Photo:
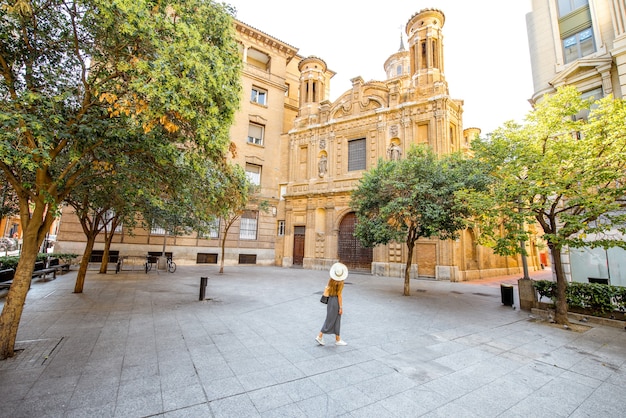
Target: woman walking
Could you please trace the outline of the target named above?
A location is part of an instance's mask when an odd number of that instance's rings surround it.
[[[343,303],[342,294],[345,279],[348,275],[348,269],[343,263],[334,263],[330,270],[330,278],[327,286],[329,299],[328,299],[326,319],[319,334],[315,339],[321,345],[325,345],[323,334],[335,334],[335,344],[339,346],[344,346],[348,344],[340,338],[340,329]]]

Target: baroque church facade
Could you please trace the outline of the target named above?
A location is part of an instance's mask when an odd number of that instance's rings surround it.
[[[350,196],[365,171],[374,167],[380,159],[402,159],[412,144],[427,144],[438,154],[469,150],[471,139],[481,132],[476,128],[463,129],[463,101],[451,98],[444,70],[444,13],[436,9],[424,9],[410,17],[405,28],[406,42],[384,62],[386,80],[365,82],[360,76],[352,79],[352,88],[330,101],[330,81],[335,74],[321,57],[300,57],[296,48],[240,21],[234,22],[243,62],[241,105],[231,129],[231,139],[238,151],[233,161],[244,167],[251,181],[259,186],[258,198],[269,203],[269,212],[252,205],[227,233],[225,254],[226,264],[251,264],[326,269],[338,260],[353,269],[385,276],[403,277],[407,245],[400,243],[363,248],[353,234],[356,218],[350,207]],[[419,240],[414,255],[412,276],[457,281],[521,272],[520,257],[501,257],[478,245],[472,230],[465,230],[457,241]],[[161,251],[166,246],[179,264],[217,263],[222,230],[216,223],[214,233],[204,236],[195,233],[185,236],[172,237],[157,229],[117,233],[111,249],[132,256]],[[65,207],[55,251],[83,253],[84,238],[72,212]],[[530,247],[529,267],[538,269],[539,259],[535,246]]]
[[[305,58],[299,63],[300,79],[299,112],[288,134],[288,173],[285,200],[286,231],[282,266],[300,265],[312,269],[327,269],[336,261],[341,261],[350,268],[368,271],[378,275],[399,277],[403,275],[407,250],[403,242],[364,249],[353,235],[356,218],[350,207],[350,193],[357,187],[363,172],[375,167],[379,159],[401,159],[413,144],[428,144],[438,155],[468,150],[472,138],[480,132],[477,128],[463,129],[463,102],[451,97],[445,76],[443,39],[444,13],[435,9],[425,9],[412,16],[406,25],[407,48],[402,42],[399,50],[390,56],[384,64],[386,80],[365,82],[360,76],[352,79],[352,88],[331,102],[326,96],[332,75],[323,59],[316,57]],[[412,276],[458,281],[509,273],[518,269],[518,260],[494,256],[490,250],[477,245],[472,231],[465,231],[457,241],[432,239],[419,239],[414,254]]]

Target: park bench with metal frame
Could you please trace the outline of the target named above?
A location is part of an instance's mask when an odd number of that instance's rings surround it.
[[[45,263],[42,261],[37,261],[35,264],[35,268],[32,274],[32,279],[38,278],[43,278],[43,280],[47,280],[48,275],[52,273],[52,280],[56,279],[56,277],[57,269],[53,268],[47,268],[45,267]]]

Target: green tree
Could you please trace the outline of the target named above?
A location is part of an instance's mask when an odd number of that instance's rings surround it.
[[[1,197],[0,210],[0,220],[7,218],[7,223],[9,217],[19,214],[19,209],[18,200],[16,195],[14,191],[8,183],[4,178],[3,172],[0,172],[0,193]],[[0,231],[0,235],[3,231]]]
[[[457,239],[458,231],[465,228],[469,213],[466,206],[460,205],[454,194],[461,189],[481,189],[485,187],[487,179],[471,160],[467,159],[456,153],[438,158],[428,146],[417,146],[410,149],[406,158],[398,161],[380,161],[375,168],[365,173],[357,189],[352,192],[351,207],[355,210],[357,218],[355,233],[363,245],[371,247],[380,244],[404,241],[408,249],[404,280],[404,296],[410,296],[410,272],[415,244],[419,238]]]
[[[21,260],[0,316],[0,359],[13,355],[15,340],[37,252],[58,211],[59,204],[66,199],[74,188],[96,175],[105,175],[113,168],[108,162],[108,152],[130,141],[144,141],[143,153],[154,153],[151,133],[159,132],[158,136],[168,140],[161,147],[184,147],[186,151],[201,154],[208,158],[221,158],[228,143],[228,133],[240,95],[240,60],[232,23],[232,11],[228,6],[208,0],[182,0],[175,2],[146,0],[6,0],[0,6],[0,118],[3,128],[0,132],[0,169],[18,197],[23,237]]]
[[[173,189],[168,185],[185,177],[183,174],[191,171],[185,167],[180,167],[180,162],[186,160],[180,157],[181,151],[174,148],[158,146],[167,140],[156,136],[151,147],[152,153],[145,153],[142,148],[147,145],[145,140],[127,141],[108,153],[107,158],[110,171],[88,178],[85,172],[83,182],[75,187],[64,201],[72,207],[86,237],[86,244],[77,275],[74,293],[82,293],[89,262],[97,236],[103,233],[105,244],[103,258],[99,272],[103,274],[107,272],[110,245],[117,226],[123,222],[130,233],[137,222],[138,203],[144,200],[143,196],[160,196],[163,190]],[[154,135],[154,131],[148,135]]]
[[[250,183],[242,167],[232,164],[228,164],[226,169],[213,172],[213,180],[219,184],[221,193],[218,195],[218,199],[214,201],[212,208],[212,212],[220,221],[220,245],[221,249],[219,274],[224,272],[225,252],[226,241],[230,229],[235,223],[241,217],[251,204],[257,203],[260,210],[267,210],[267,202],[263,201],[259,202],[254,196],[256,189],[254,185]]]
[[[514,254],[520,251],[519,242],[528,240],[524,224],[537,223],[543,231],[543,237],[551,252],[557,282],[556,323],[567,324],[566,279],[561,258],[563,248],[626,246],[625,242],[615,231],[625,232],[626,217],[626,105],[624,101],[607,97],[593,103],[582,99],[574,87],[558,89],[554,95],[546,96],[527,117],[524,125],[510,122],[493,132],[489,138],[477,140],[473,145],[475,157],[489,167],[493,181],[488,192],[468,193],[464,198],[474,211],[481,235],[481,241],[493,247],[498,254]],[[591,108],[588,119],[580,118]]]

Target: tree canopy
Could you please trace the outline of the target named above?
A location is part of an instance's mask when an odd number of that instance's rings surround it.
[[[405,272],[404,296],[410,295],[410,271],[413,255],[413,250],[418,239],[436,237],[443,240],[457,238],[458,231],[465,228],[469,209],[458,202],[454,194],[461,189],[484,189],[487,179],[480,172],[472,161],[457,153],[439,157],[427,146],[416,146],[409,150],[406,158],[398,161],[386,161],[380,160],[377,166],[364,174],[357,189],[352,192],[351,207],[355,210],[357,218],[355,234],[364,245],[369,247],[394,241],[398,242],[405,241],[408,251]]]
[[[537,223],[543,231],[543,237],[551,251],[557,282],[558,294],[556,322],[567,323],[567,308],[565,296],[566,279],[561,260],[561,251],[567,247],[626,247],[626,243],[617,231],[626,232],[626,103],[609,96],[596,101],[584,100],[574,87],[560,88],[554,95],[546,96],[527,117],[524,124],[508,123],[493,132],[490,137],[477,140],[473,144],[474,157],[487,167],[493,180],[488,191],[468,194],[463,198],[475,213],[481,241],[492,246],[498,254],[512,254],[520,251],[519,241],[528,239],[525,224]]]
[[[228,6],[208,0],[181,0],[173,3],[154,0],[9,0],[0,5],[0,118],[3,128],[0,132],[0,169],[18,197],[23,235],[22,256],[0,318],[0,359],[12,355],[15,338],[37,251],[58,212],[58,206],[77,187],[114,170],[113,160],[120,152],[149,154],[161,162],[176,148],[210,159],[221,159],[229,143],[228,132],[239,102],[241,61],[232,26],[232,11]]]

